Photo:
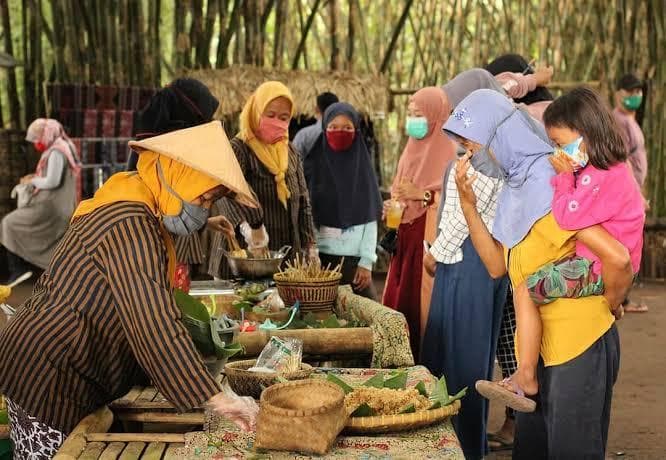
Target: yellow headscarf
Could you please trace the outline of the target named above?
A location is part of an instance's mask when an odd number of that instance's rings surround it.
[[[268,170],[274,175],[276,184],[278,197],[281,202],[286,208],[290,193],[285,180],[288,164],[288,137],[274,144],[265,144],[256,137],[255,133],[259,126],[261,116],[270,102],[280,97],[288,99],[291,103],[291,117],[294,112],[293,96],[285,85],[276,81],[269,81],[260,85],[247,101],[240,116],[240,131],[237,137],[249,145],[257,157]]]
[[[157,166],[159,161],[165,179],[172,189],[185,201],[192,201],[206,192],[218,186],[220,182],[194,169],[163,155],[148,151],[144,151],[139,156],[137,167],[137,172],[118,173],[109,178],[95,194],[93,198],[80,203],[74,214],[73,219],[90,213],[100,208],[116,202],[135,202],[145,204],[155,216],[160,217],[166,215],[178,215],[183,205],[178,198],[168,191],[158,176]],[[168,255],[169,280],[174,280],[176,260],[175,249],[171,235],[161,225],[161,229]]]

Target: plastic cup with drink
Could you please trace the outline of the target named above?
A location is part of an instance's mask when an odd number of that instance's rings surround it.
[[[405,207],[405,206],[402,202],[392,198],[389,202],[387,211],[386,212],[386,224],[388,228],[393,229],[397,229],[400,225]]]

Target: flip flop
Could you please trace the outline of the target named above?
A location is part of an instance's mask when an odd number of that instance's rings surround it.
[[[490,450],[495,452],[502,451],[513,450],[513,441],[509,440],[503,436],[497,433],[488,433],[487,437]]]
[[[624,308],[625,313],[645,313],[649,311],[649,309],[647,305],[643,303],[637,304],[633,302],[629,302]]]
[[[481,380],[477,381],[475,385],[476,390],[483,396],[488,399],[500,402],[504,405],[520,412],[534,412],[536,408],[536,402],[526,397],[524,393],[514,382],[507,378],[501,383],[508,383],[512,386],[513,391],[507,389],[497,382]]]

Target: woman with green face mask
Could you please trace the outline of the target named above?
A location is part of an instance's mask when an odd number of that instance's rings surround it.
[[[441,189],[442,177],[446,168],[455,155],[455,143],[444,134],[441,128],[448,118],[451,110],[446,94],[438,87],[427,87],[418,91],[410,98],[405,126],[406,133],[409,137],[407,144],[400,158],[397,171],[391,190],[392,199],[401,202],[404,206],[404,210],[398,231],[398,240],[395,252],[392,257],[383,298],[384,305],[397,309],[404,314],[409,325],[413,352],[417,358],[423,322],[421,317],[422,301],[422,292],[429,293],[430,289],[424,289],[422,285],[423,279],[431,284],[432,280],[423,277],[422,266],[424,252],[423,245],[424,240],[433,242],[435,234],[428,235],[427,229],[434,233],[435,225],[426,225],[429,210],[436,215],[438,205],[436,199]]]
[[[613,113],[625,142],[627,153],[628,163],[635,179],[645,196],[645,182],[648,170],[647,155],[644,136],[640,124],[642,120],[641,109],[645,104],[643,92],[644,83],[633,74],[626,74],[619,79],[615,96],[615,108]],[[626,313],[643,313],[648,311],[648,306],[642,303],[638,304],[627,299],[623,304]],[[649,201],[644,197],[646,210],[649,210]]]

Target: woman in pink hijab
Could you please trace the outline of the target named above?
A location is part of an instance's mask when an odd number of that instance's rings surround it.
[[[410,339],[414,355],[418,357],[421,332],[421,302],[423,249],[423,242],[426,235],[426,214],[430,208],[437,209],[436,197],[441,190],[442,177],[448,164],[455,157],[456,145],[441,129],[451,111],[446,95],[440,87],[427,87],[418,91],[410,98],[406,123],[406,129],[409,139],[399,161],[397,171],[391,190],[392,198],[401,201],[405,206],[401,223],[398,230],[398,239],[395,252],[392,257],[383,298],[383,304],[404,313],[409,326]]]
[[[0,223],[0,242],[6,249],[10,275],[7,281],[11,281],[35,267],[42,269],[46,268],[57,245],[69,225],[69,221],[80,197],[79,178],[81,167],[75,146],[65,133],[61,124],[53,119],[40,118],[30,123],[25,140],[32,143],[41,156],[35,172],[22,178],[19,187],[22,195],[27,195],[20,207],[4,217]]]

